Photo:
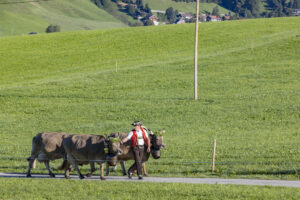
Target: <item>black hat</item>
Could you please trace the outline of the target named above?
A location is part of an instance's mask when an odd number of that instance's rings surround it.
[[[130,125],[137,126],[144,124],[140,121],[135,121]]]

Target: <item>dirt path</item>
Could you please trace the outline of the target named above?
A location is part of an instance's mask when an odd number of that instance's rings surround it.
[[[300,187],[300,181],[295,181],[275,180],[266,180],[244,179],[231,179],[209,178],[192,178],[158,177],[146,177],[142,180],[138,180],[136,176],[131,179],[126,178],[128,177],[116,176],[109,176],[105,178],[108,181],[134,181],[143,182],[176,183],[180,183],[203,184],[223,184],[246,185],[274,186],[293,187]],[[26,174],[4,173],[0,173],[0,178],[26,178]],[[49,179],[49,175],[37,174],[32,174],[32,178],[45,178]],[[86,178],[83,180],[99,180],[100,182],[99,176],[95,176],[90,178]],[[71,179],[79,180],[78,175],[71,175]],[[64,175],[56,175],[56,179],[64,179]]]

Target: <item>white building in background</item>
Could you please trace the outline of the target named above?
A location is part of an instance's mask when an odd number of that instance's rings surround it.
[[[294,9],[293,14],[296,16],[300,16],[300,9]]]

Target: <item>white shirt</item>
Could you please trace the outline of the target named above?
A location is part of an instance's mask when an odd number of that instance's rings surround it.
[[[137,131],[136,130],[137,138],[137,145],[144,145],[144,141],[143,134],[141,130]],[[131,139],[131,138],[133,135],[133,131],[132,131],[128,134],[127,138],[130,139]],[[144,130],[146,137],[149,138],[148,135],[148,134],[146,130]]]

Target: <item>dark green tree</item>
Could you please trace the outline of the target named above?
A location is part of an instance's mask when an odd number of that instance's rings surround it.
[[[300,9],[300,0],[294,0],[292,8],[293,7],[295,9]]]
[[[46,29],[46,33],[60,32],[60,26],[58,25],[51,25],[53,24],[49,25]]]
[[[172,7],[168,7],[170,8],[167,8],[165,14],[167,18],[170,23],[174,23],[176,21],[176,17],[174,9]]]
[[[136,0],[136,4],[138,8],[143,10],[144,9],[143,2],[142,0]]]
[[[251,12],[251,16],[258,17],[260,15],[259,12],[259,5],[260,1],[258,0],[246,0],[244,6],[243,6],[245,9],[250,11]]]
[[[147,19],[144,24],[145,26],[149,26],[154,25],[153,21],[152,21],[148,19]]]
[[[145,12],[151,14],[152,14],[151,10],[148,4],[149,3],[146,3],[145,8]]]
[[[230,10],[233,10],[234,9],[233,5],[233,1],[231,0],[222,0],[220,4],[221,6]]]
[[[112,7],[112,2],[109,0],[101,0],[101,4],[102,2],[103,7],[107,9]]]
[[[282,17],[280,16],[292,15],[293,8],[295,4],[295,2],[291,2],[291,0],[267,0],[267,6],[268,10],[270,10],[269,16]]]
[[[245,4],[245,0],[233,0],[233,11],[238,15],[242,14],[243,10],[244,12],[243,5]]]
[[[131,4],[129,4],[127,8],[127,13],[132,16],[135,17],[136,12],[136,8]]]
[[[213,8],[212,15],[219,16],[219,7],[217,6]]]

